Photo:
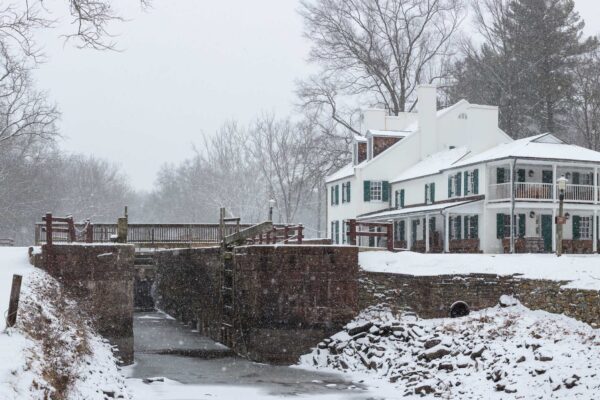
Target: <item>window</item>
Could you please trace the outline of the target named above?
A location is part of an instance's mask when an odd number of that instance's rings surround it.
[[[346,203],[350,202],[350,201],[351,195],[350,197],[351,189],[351,183],[349,182],[342,184],[342,203]]]
[[[371,181],[370,190],[370,200],[373,201],[381,201],[382,199],[382,182],[380,181]]]
[[[425,184],[425,204],[431,204],[435,202],[435,183]]]
[[[510,214],[497,214],[497,238],[510,238]],[[520,214],[514,215],[513,226],[513,233],[515,238],[521,238],[525,237],[526,231],[526,214]]]
[[[332,243],[334,244],[338,244],[340,243],[339,236],[339,229],[340,221],[332,221],[331,224],[331,235]]]
[[[580,177],[580,181],[582,185],[593,185],[593,173],[582,173]]]
[[[470,194],[478,194],[478,169],[470,171],[464,171],[463,175],[464,179],[464,195],[466,196]]]
[[[330,199],[331,197],[330,204],[333,205],[338,205],[339,203],[339,185],[333,185],[335,186],[331,186],[331,192]]]
[[[468,119],[468,117],[466,113],[461,113],[458,115],[458,119],[462,119],[464,120]]]
[[[458,172],[458,173],[451,175],[448,176],[448,198],[456,197],[460,197],[461,195],[461,188],[462,176],[461,172]]]
[[[458,217],[450,217],[449,221],[450,223],[450,239],[455,240],[460,240],[462,237],[461,233],[462,231],[462,221],[460,216],[456,216]]]
[[[342,244],[346,244],[348,240],[347,234],[348,232],[348,227],[346,221],[341,221],[342,227],[341,232],[342,230],[342,235],[341,240]]]
[[[574,240],[588,240],[592,239],[593,231],[593,225],[592,218],[588,216],[579,216],[575,215],[572,217],[573,237]]]
[[[405,200],[405,193],[404,189],[400,189],[395,191],[395,202],[394,204],[396,209],[403,208],[404,206]]]

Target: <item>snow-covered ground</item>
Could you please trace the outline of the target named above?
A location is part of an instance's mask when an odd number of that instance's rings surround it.
[[[409,397],[425,395],[461,399],[544,399],[549,398],[572,399],[597,399],[600,388],[600,331],[568,317],[527,309],[511,298],[503,296],[508,307],[497,307],[484,310],[463,318],[422,320],[410,313],[397,317],[382,305],[365,311],[342,331],[324,341],[311,353],[302,357],[300,365],[321,370],[335,370],[358,376],[370,375],[392,383],[400,393]]]
[[[565,255],[558,257],[552,254],[426,254],[410,252],[402,252],[394,253],[386,251],[374,251],[372,252],[360,252],[359,257],[359,263],[362,269],[372,272],[380,272],[427,276],[450,274],[461,274],[482,273],[504,275],[521,274],[523,278],[570,281],[563,287],[593,290],[600,290],[600,255]]]
[[[18,320],[16,328],[6,329],[4,317],[0,322],[0,400],[22,400],[56,398],[72,400],[103,400],[109,397],[130,399],[124,378],[117,367],[109,344],[91,330],[85,322],[76,304],[65,296],[58,282],[42,271],[31,266],[28,261],[27,248],[0,248],[0,312],[6,316],[13,273],[23,276]]]

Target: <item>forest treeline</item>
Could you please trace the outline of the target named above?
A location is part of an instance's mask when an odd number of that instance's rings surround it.
[[[0,26],[0,237],[11,237],[24,244],[32,242],[34,224],[47,211],[99,222],[114,221],[128,204],[132,222],[214,222],[220,205],[249,223],[266,219],[270,200],[274,199],[276,222],[303,222],[310,236],[324,235],[324,177],[349,162],[349,144],[353,136],[361,134],[360,108],[383,107],[391,114],[416,110],[416,86],[433,82],[441,89],[440,108],[464,98],[471,102],[500,106],[500,127],[514,138],[550,131],[563,139],[600,151],[600,51],[597,37],[584,35],[584,23],[572,0],[300,0],[299,12],[304,22],[304,35],[311,44],[309,59],[317,72],[296,82],[295,108],[290,115],[259,114],[247,125],[225,120],[221,128],[197,143],[192,157],[160,168],[154,188],[148,193],[137,193],[123,170],[105,160],[60,151],[61,137],[56,125],[61,113],[44,92],[38,91],[30,77],[32,68],[44,68],[32,32],[36,29],[53,29],[53,24],[40,1],[34,0],[24,6],[10,5],[0,9],[4,24]],[[116,48],[106,27],[111,20],[122,18],[114,13],[109,0],[65,0],[65,12],[81,22],[67,38],[78,46],[104,50]]]

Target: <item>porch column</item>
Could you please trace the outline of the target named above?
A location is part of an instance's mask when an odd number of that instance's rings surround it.
[[[555,204],[557,202],[556,191],[557,193],[556,186],[556,182],[558,178],[557,175],[557,164],[552,164],[553,170],[552,192],[552,199]]]
[[[593,237],[593,252],[597,254],[598,248],[597,250],[598,233],[597,235],[598,230],[597,221],[597,210],[594,210],[593,220],[592,224],[593,232],[592,239]]]
[[[594,200],[594,204],[597,204],[598,202],[598,167],[595,167],[594,170],[593,184],[594,186],[594,192],[593,196]]]
[[[510,162],[509,167],[510,165],[511,200],[510,226],[510,253],[513,254],[515,253],[515,241],[514,232],[515,200],[515,196],[514,169],[513,164],[517,162],[516,161]]]
[[[449,246],[450,234],[450,217],[449,212],[445,213],[444,234],[444,252],[449,254],[450,250]]]
[[[556,248],[557,244],[556,239],[556,222],[555,224],[556,218],[556,208],[553,208],[552,211],[552,251],[555,252],[556,252],[557,249]]]
[[[480,227],[478,231],[478,237],[480,245],[479,251],[480,250],[486,252],[488,248],[487,245],[487,228],[488,230],[487,221],[487,209],[484,203],[483,208],[483,210],[481,214],[481,220]]]
[[[407,237],[406,235],[407,250],[411,251],[410,250],[412,247],[412,224],[410,218],[407,218],[406,221],[406,227]]]
[[[430,251],[430,243],[429,238],[430,234],[429,223],[429,216],[427,213],[425,216],[425,228],[424,226],[425,232],[425,253],[429,253]]]

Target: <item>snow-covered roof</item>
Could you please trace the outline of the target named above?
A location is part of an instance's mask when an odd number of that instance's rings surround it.
[[[408,215],[435,212],[460,206],[467,204],[477,202],[482,200],[479,199],[475,200],[470,200],[442,203],[413,207],[408,207],[400,209],[387,210],[378,213],[364,214],[356,218],[359,220],[379,220],[387,218],[391,218]]]
[[[379,130],[373,130],[371,129],[367,131],[367,135],[373,136],[388,137],[404,137],[409,133],[411,133],[409,131],[405,131]]]
[[[357,142],[366,142],[367,140],[364,136],[358,135],[355,134],[354,136],[354,140]]]
[[[330,175],[326,177],[325,182],[327,183],[335,181],[352,176],[353,174],[354,176],[354,167],[353,163],[349,163],[349,164],[343,167],[337,171]]]
[[[465,156],[470,151],[465,147],[459,147],[457,148],[445,150],[431,155],[427,157],[423,160],[402,172],[402,173],[393,179],[392,182],[397,182],[404,181],[424,176],[436,174],[443,170],[451,167],[455,163]]]
[[[513,141],[509,143],[501,144],[490,149],[462,160],[454,164],[451,168],[457,168],[479,163],[509,158],[533,159],[548,160],[572,161],[589,162],[600,162],[600,152],[595,151],[578,146],[565,143],[551,134],[547,133]]]

